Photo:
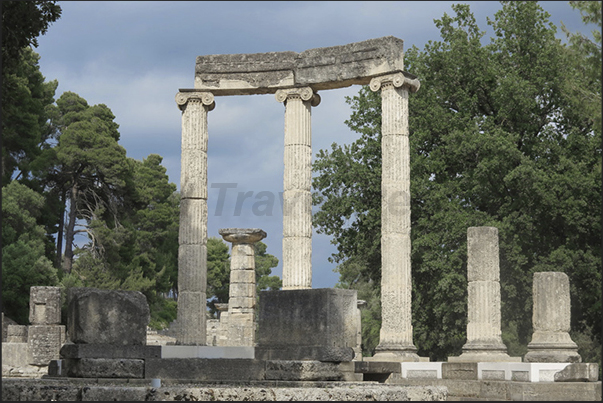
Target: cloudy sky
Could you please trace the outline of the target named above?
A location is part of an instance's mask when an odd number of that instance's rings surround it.
[[[56,98],[66,91],[76,92],[91,105],[104,103],[112,110],[120,127],[121,142],[130,157],[141,160],[151,154],[161,154],[171,182],[180,187],[180,165],[181,113],[175,104],[175,94],[182,88],[193,88],[195,60],[198,55],[296,51],[347,44],[390,35],[404,40],[405,49],[415,45],[421,50],[429,40],[441,40],[434,22],[445,14],[454,15],[449,1],[430,2],[416,1],[381,2],[377,1],[269,1],[265,2],[249,1],[68,1],[61,2],[62,16],[39,41],[40,68],[47,80],[59,80]],[[216,108],[209,113],[208,180],[208,236],[219,237],[219,228],[260,228],[267,232],[267,252],[282,259],[282,209],[280,200],[283,184],[284,106],[271,95],[216,97]],[[321,149],[330,149],[332,143],[351,143],[358,137],[343,123],[352,113],[344,97],[356,95],[360,87],[347,88],[321,92],[322,103],[312,110],[312,146],[314,155]],[[327,258],[336,250],[328,236],[313,233],[313,288],[333,287],[339,280]],[[539,2],[551,15],[551,22],[560,27],[561,20],[571,31],[588,33],[590,29],[582,24],[580,14],[563,1]],[[491,33],[485,19],[501,8],[500,3],[488,1],[468,2],[481,29]],[[269,199],[265,195],[274,196],[274,207],[270,209],[255,204]],[[217,205],[220,188],[225,193],[224,204]],[[281,276],[283,267],[279,264],[272,273]]]

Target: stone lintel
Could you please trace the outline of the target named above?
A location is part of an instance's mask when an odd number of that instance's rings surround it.
[[[368,85],[371,79],[378,76],[403,71],[403,40],[390,36],[338,46],[310,49],[299,53],[290,51],[247,54],[231,54],[198,56],[196,61],[194,90],[211,92],[215,95],[242,95],[275,93],[279,89],[308,86],[315,91],[348,87],[352,85]]]

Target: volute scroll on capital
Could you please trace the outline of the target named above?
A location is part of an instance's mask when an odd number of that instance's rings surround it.
[[[179,109],[184,110],[188,102],[193,99],[200,101],[204,105],[208,107],[208,111],[214,110],[215,106],[215,102],[213,93],[209,92],[181,92],[183,91],[177,93],[175,99]]]
[[[394,87],[399,88],[403,86],[407,86],[412,93],[417,92],[420,87],[420,81],[415,77],[409,74],[402,72],[391,74],[375,77],[371,80],[369,86],[371,90],[375,92],[382,88],[385,83],[391,83]]]
[[[316,93],[315,93],[311,87],[300,87],[294,88],[280,89],[276,91],[275,96],[277,101],[282,103],[286,101],[289,97],[298,96],[304,101],[310,101],[311,106],[315,107],[320,104],[321,100],[320,96]]]

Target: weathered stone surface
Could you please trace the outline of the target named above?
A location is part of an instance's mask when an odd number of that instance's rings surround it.
[[[12,379],[2,383],[2,401],[114,401],[445,401],[447,397],[447,388],[440,386],[414,386],[365,384],[356,382],[313,385],[306,385],[280,387],[271,385],[218,385],[162,386],[158,388],[118,384],[108,385],[69,383],[68,381],[46,380],[16,380]]]
[[[310,86],[316,91],[326,89],[343,88],[354,84],[363,85],[369,84],[371,78],[381,75],[403,70],[403,40],[391,36],[338,46],[310,49],[300,53],[292,52],[277,52],[246,54],[214,55],[198,56],[196,61],[195,78],[195,89],[199,90],[210,91],[216,95],[236,95],[273,93],[282,88],[305,86]]]
[[[32,286],[30,289],[29,320],[32,325],[59,325],[61,322],[61,312],[60,291],[60,287],[42,286]]]
[[[65,339],[65,326],[59,325],[33,325],[29,327],[28,332],[29,364],[36,365],[47,365],[52,360],[59,359],[59,351]]]
[[[154,378],[165,379],[178,379],[204,381],[235,381],[258,380],[264,379],[265,373],[265,362],[255,359],[214,359],[192,358],[166,358],[164,359],[149,359],[145,360],[145,378],[150,379]]]
[[[453,363],[447,362],[449,363],[442,363],[442,379],[451,379],[474,380],[478,380],[478,366],[477,362],[465,362]]]
[[[69,343],[62,346],[60,350],[60,357],[76,359],[83,358],[131,358],[135,359],[156,358],[161,358],[161,346],[129,345],[99,344],[73,344]]]
[[[123,359],[95,358],[84,358],[80,359],[62,359],[62,372],[66,377],[87,378],[144,378],[145,360],[139,359]]]
[[[345,379],[345,375],[338,363],[330,362],[311,361],[289,360],[277,360],[273,361],[266,361],[266,369],[265,380],[292,381],[340,381]]]
[[[498,229],[494,227],[468,227],[467,232],[467,254],[468,304],[467,341],[463,347],[463,353],[457,357],[449,357],[448,362],[520,362],[522,357],[510,357],[507,353],[507,348],[501,338],[501,302],[499,264]]]
[[[260,292],[260,304],[259,308],[257,349],[270,350],[285,350],[290,348],[309,347],[321,347],[348,348],[353,359],[353,348],[356,344],[356,327],[357,303],[355,290],[333,289],[326,288],[322,289],[266,291]]]
[[[355,361],[355,372],[360,373],[378,373],[382,374],[389,373],[401,373],[401,365],[399,362],[375,361]]]
[[[2,365],[12,367],[20,367],[26,365],[30,360],[28,343],[24,342],[2,342]]]
[[[316,346],[290,346],[278,348],[265,346],[264,348],[259,346],[255,348],[255,356],[257,359],[270,360],[313,360],[325,362],[344,362],[353,360],[354,356],[354,349],[350,347]]]
[[[255,270],[254,249],[253,244],[266,237],[266,233],[262,229],[252,228],[248,229],[236,228],[219,229],[219,234],[227,241],[232,243],[230,270],[230,278],[228,312],[228,331],[226,344],[232,346],[255,346],[255,323],[254,319],[256,298]],[[238,274],[242,272],[249,272],[253,274],[253,282],[239,282],[238,279],[245,279],[246,275]]]
[[[555,373],[554,378],[554,382],[596,382],[599,377],[599,365],[595,363],[572,363],[559,372]]]
[[[263,239],[267,236],[266,232],[258,228],[226,228],[218,230],[219,234],[228,242],[235,243],[248,243],[252,244],[259,241]]]
[[[382,194],[381,198],[382,210],[381,222],[382,226],[381,243],[382,247],[381,310],[382,319],[379,344],[375,349],[374,360],[419,361],[413,341],[411,302],[412,281],[411,272],[411,250],[410,231],[411,223],[410,200],[410,151],[408,139],[408,89],[404,84],[404,74],[399,73],[383,76],[381,80],[371,80],[370,87],[372,91],[381,90],[382,118],[382,157],[383,163],[381,185]]]
[[[146,298],[142,293],[135,291],[101,290],[92,288],[70,288],[68,292],[68,331],[70,339],[73,343],[131,345],[144,345],[146,341],[146,330],[150,317],[150,313]]]
[[[569,278],[564,272],[536,272],[533,278],[533,326],[534,332],[528,347],[528,351],[524,357],[525,362],[568,362],[579,363],[582,359],[578,352],[578,347],[569,335],[571,310]]]
[[[20,325],[7,325],[7,343],[27,343],[28,331],[28,326]]]

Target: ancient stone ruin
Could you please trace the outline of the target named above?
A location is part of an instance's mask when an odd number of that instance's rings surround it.
[[[534,334],[525,357],[510,357],[501,337],[498,229],[493,227],[468,227],[468,310],[467,339],[461,355],[438,363],[417,355],[411,320],[410,167],[408,113],[408,96],[419,89],[419,80],[404,70],[402,40],[389,36],[346,45],[292,52],[199,56],[196,61],[194,88],[180,89],[175,99],[182,112],[182,154],[178,289],[179,295],[174,344],[148,345],[145,337],[149,316],[146,298],[138,292],[69,289],[68,332],[71,341],[62,343],[60,354],[49,359],[48,375],[34,383],[2,382],[2,398],[8,400],[447,400],[601,400],[598,364],[583,363],[569,334],[569,287],[564,273],[535,273],[534,278]],[[382,103],[382,265],[380,342],[373,357],[362,357],[360,346],[360,310],[363,305],[354,290],[312,289],[311,140],[311,109],[320,105],[319,91],[364,84],[381,93]],[[216,107],[215,97],[275,93],[276,101],[284,104],[283,290],[261,292],[257,304],[253,244],[267,236],[261,229],[227,228],[219,232],[232,246],[229,304],[218,305],[219,319],[207,319],[207,175],[208,113]],[[51,321],[54,309],[32,298],[33,303],[32,326],[61,326]],[[23,340],[23,329],[9,326],[9,338]]]

